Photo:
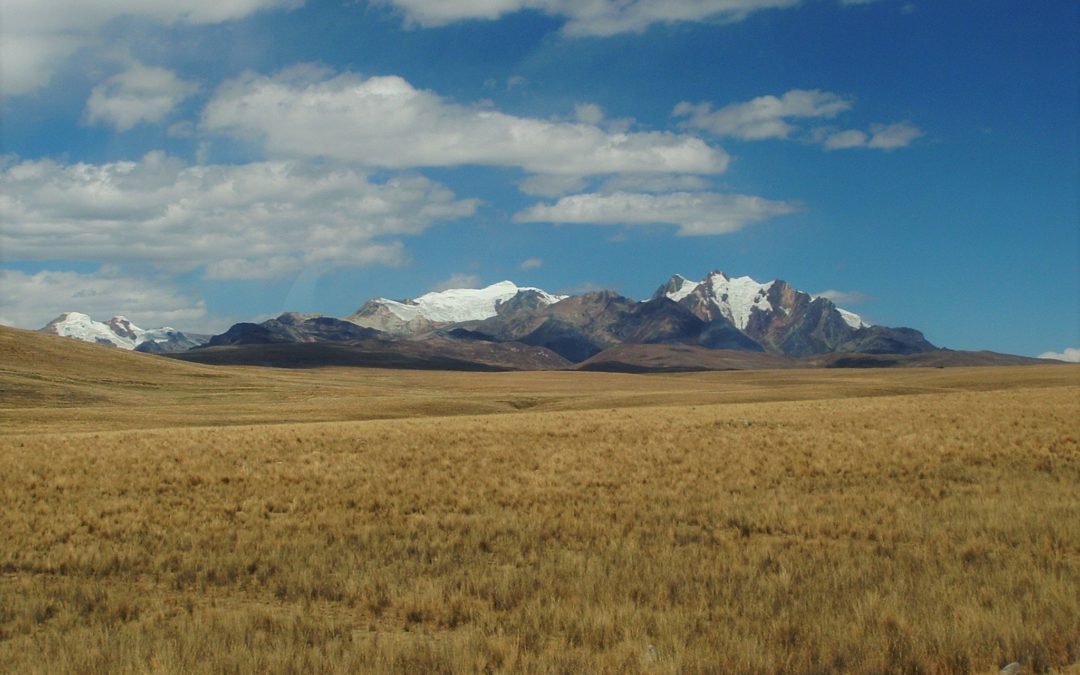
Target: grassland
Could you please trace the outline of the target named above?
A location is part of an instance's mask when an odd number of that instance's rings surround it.
[[[1080,640],[1080,370],[1067,367],[764,372],[634,376],[593,373],[435,373],[366,370],[278,371],[197,366],[0,331],[0,669],[16,672],[992,672],[1015,660],[1030,672],[1077,670]]]

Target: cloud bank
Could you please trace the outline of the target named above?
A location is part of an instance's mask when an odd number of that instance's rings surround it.
[[[917,139],[925,135],[923,131],[909,122],[905,121],[891,124],[877,124],[871,125],[869,132],[858,130],[848,130],[836,132],[825,130],[819,130],[818,137],[823,139],[822,143],[825,148],[831,150],[857,148],[868,148],[889,151],[910,146]]]
[[[567,224],[632,225],[664,224],[678,226],[678,236],[702,236],[732,233],[754,223],[798,211],[793,204],[745,195],[679,192],[655,195],[639,193],[615,192],[610,194],[594,193],[574,195],[562,198],[552,205],[537,204],[513,216],[516,222],[547,222]]]
[[[124,132],[141,123],[156,123],[161,121],[183,100],[199,90],[196,84],[182,80],[173,72],[165,68],[149,67],[135,63],[122,72],[107,79],[93,88],[86,105],[86,118],[89,123],[103,123],[112,126],[116,131]]]
[[[1037,358],[1050,359],[1075,363],[1080,363],[1080,348],[1067,348],[1062,352],[1045,352],[1039,355]]]
[[[384,4],[394,6],[404,13],[407,23],[427,27],[443,26],[461,20],[493,20],[505,15],[525,10],[532,10],[567,20],[562,29],[565,34],[573,36],[609,36],[617,34],[642,32],[654,24],[665,23],[712,21],[738,21],[755,12],[773,8],[789,7],[799,4],[800,0],[509,0],[380,0]]]
[[[744,141],[777,140],[797,140],[820,144],[827,150],[865,148],[889,151],[908,146],[925,133],[909,121],[886,124],[872,124],[867,132],[855,129],[841,130],[820,125],[808,130],[795,122],[832,119],[851,110],[854,104],[852,100],[831,92],[819,90],[791,90],[780,96],[768,95],[755,98],[749,101],[730,104],[717,109],[709,102],[694,103],[683,101],[676,105],[672,112],[674,116],[687,118],[680,124],[684,128],[700,130],[717,137],[729,137]]]
[[[706,131],[717,136],[731,136],[742,140],[785,139],[797,128],[788,120],[802,118],[831,118],[852,108],[852,101],[833,93],[816,90],[791,90],[779,97],[770,95],[758,97],[749,101],[728,105],[716,110],[709,102],[694,104],[685,101],[678,104],[673,111],[674,116],[687,118],[685,126]]]
[[[106,320],[115,315],[125,315],[142,328],[149,328],[169,325],[189,330],[207,317],[204,301],[192,299],[168,282],[127,276],[108,269],[91,274],[82,274],[66,271],[40,271],[31,275],[20,271],[0,269],[0,324],[33,329],[40,328],[63,312],[77,310],[86,313],[99,320]]]
[[[304,0],[185,0],[181,2],[165,2],[156,0],[4,0],[0,25],[0,80],[5,95],[27,94],[45,85],[59,65],[79,49],[97,43],[99,31],[111,21],[121,17],[135,17],[166,25],[179,24],[206,25],[242,19],[262,10],[298,7]]]
[[[241,165],[191,165],[156,151],[135,162],[61,164],[48,160],[16,162],[0,169],[0,219],[6,224],[0,234],[0,247],[7,259],[26,260],[62,259],[106,263],[152,263],[177,272],[202,268],[207,278],[264,278],[285,275],[311,264],[361,265],[402,263],[406,254],[399,237],[419,234],[433,224],[473,215],[478,200],[458,199],[449,189],[424,177],[406,175],[375,183],[354,170],[284,161],[259,162]]]
[[[393,169],[474,165],[519,167],[531,173],[555,175],[586,175],[616,173],[721,173],[728,167],[729,155],[696,137],[665,132],[618,133],[606,131],[591,123],[554,121],[510,115],[481,106],[465,106],[447,100],[430,91],[417,89],[401,77],[391,76],[365,78],[351,73],[333,74],[309,65],[283,71],[272,77],[252,74],[222,84],[204,109],[201,125],[203,129],[259,143],[273,156],[330,158],[360,165]]]

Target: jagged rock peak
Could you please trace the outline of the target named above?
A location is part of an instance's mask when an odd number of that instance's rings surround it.
[[[659,287],[652,295],[650,299],[654,300],[663,297],[668,297],[676,302],[694,291],[699,284],[688,279],[680,274],[674,274],[667,282]]]

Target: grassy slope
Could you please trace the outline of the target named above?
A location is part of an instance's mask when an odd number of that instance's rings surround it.
[[[523,410],[545,411],[640,406],[795,400],[1021,386],[1054,386],[1074,384],[1080,379],[1080,368],[1064,366],[998,369],[906,369],[900,373],[881,370],[805,370],[633,375],[610,373],[536,372],[478,373],[347,368],[285,369],[199,365],[78,342],[73,340],[0,326],[0,432],[32,432],[358,420],[508,412]]]
[[[49,338],[14,343],[0,330],[3,435],[0,439],[0,663],[18,672],[238,671],[533,672],[992,672],[1013,659],[1036,671],[1080,661],[1080,404],[1080,369],[1054,367],[883,371],[801,371],[640,376],[581,373],[412,373],[350,370],[294,371],[206,368]],[[298,424],[319,413],[337,421]]]

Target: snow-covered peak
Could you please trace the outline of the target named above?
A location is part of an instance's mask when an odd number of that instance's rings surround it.
[[[706,289],[708,299],[716,305],[722,315],[731,321],[741,330],[747,327],[752,312],[755,307],[762,311],[768,311],[772,309],[767,296],[775,281],[760,283],[748,276],[738,277],[730,277],[719,270],[707,276],[702,284]]]
[[[175,339],[182,334],[174,328],[166,326],[152,329],[148,329],[142,332],[141,338],[139,344],[146,342],[165,343]]]
[[[714,271],[699,282],[691,281],[681,275],[676,274],[658,291],[657,295],[667,297],[678,303],[694,294],[700,299],[694,302],[704,302],[716,308],[715,312],[733,323],[741,330],[747,327],[752,312],[755,307],[762,311],[772,311],[768,296],[769,292],[775,282],[759,283],[749,276],[731,277],[721,271]]]
[[[115,316],[107,322],[96,321],[86,314],[75,312],[65,312],[41,329],[41,331],[97,344],[109,345],[132,351],[147,342],[166,347],[165,351],[181,350],[206,342],[205,336],[182,333],[171,327],[162,327],[145,330],[139,327],[123,316]]]
[[[86,314],[75,312],[65,312],[45,326],[42,331],[94,343],[111,345],[125,349],[134,349],[141,340],[141,336],[145,332],[123,317],[115,317],[107,323],[96,321]]]
[[[435,323],[444,323],[470,321],[486,319],[497,315],[497,305],[512,298],[522,291],[531,291],[537,294],[542,302],[552,304],[567,297],[550,294],[538,288],[528,287],[519,287],[511,281],[502,281],[480,289],[450,289],[428,293],[411,300],[400,301],[378,298],[374,302],[384,307],[396,316],[406,322],[419,318]]]
[[[693,282],[679,274],[674,274],[665,287],[665,295],[676,302],[681,300],[695,291],[700,286],[700,282]]]
[[[859,315],[844,309],[837,307],[837,310],[846,324],[855,329],[866,328],[870,327],[872,325],[861,318]]]
[[[113,333],[125,339],[133,341],[135,345],[142,341],[145,331],[134,324],[124,316],[115,316],[106,324]]]
[[[658,291],[657,296],[667,296],[678,303],[693,294],[709,305],[715,307],[715,311],[729,320],[741,330],[745,330],[755,309],[765,313],[777,311],[787,314],[790,308],[782,305],[774,307],[769,296],[777,280],[761,283],[748,276],[732,277],[721,271],[714,271],[699,282],[693,282],[680,275],[675,275]],[[845,309],[837,308],[840,318],[851,327],[857,329],[871,326],[858,315]]]

